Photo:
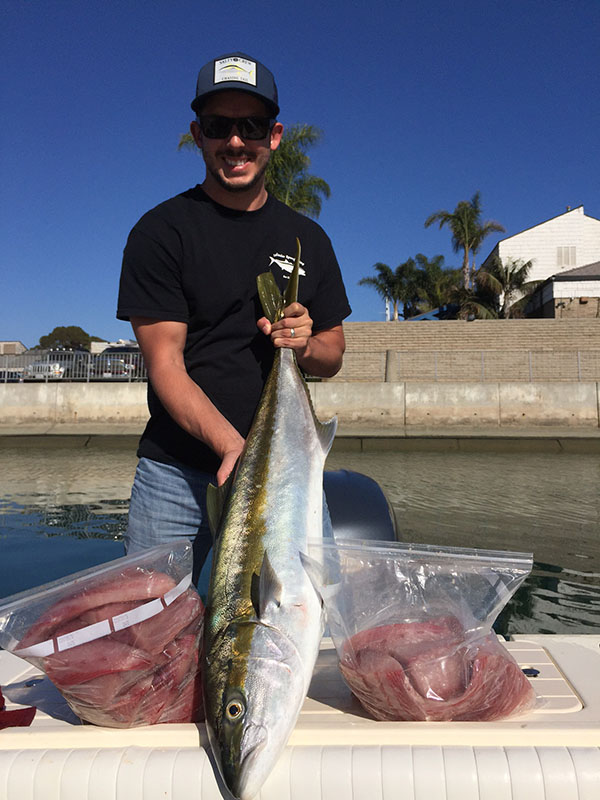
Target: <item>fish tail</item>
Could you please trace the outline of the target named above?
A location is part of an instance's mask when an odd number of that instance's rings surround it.
[[[259,295],[264,314],[268,320],[272,323],[282,319],[284,308],[292,303],[297,302],[298,290],[299,267],[301,248],[299,238],[296,239],[297,251],[294,267],[290,276],[288,284],[284,294],[282,294],[271,271],[257,275],[257,283]]]

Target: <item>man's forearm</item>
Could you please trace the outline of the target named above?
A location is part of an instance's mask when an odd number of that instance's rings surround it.
[[[226,480],[243,448],[244,439],[229,421],[225,418],[199,386],[191,379],[186,370],[183,354],[187,332],[187,325],[181,322],[156,320],[151,318],[133,317],[131,321],[145,361],[149,380],[164,407],[175,422],[184,430],[209,446],[222,461],[216,475],[219,486]]]
[[[316,333],[309,338],[304,354],[298,353],[298,362],[301,368],[309,375],[317,377],[332,377],[340,371],[345,346],[343,334],[339,328]]]
[[[149,370],[149,379],[162,404],[177,424],[193,436],[205,443],[221,458],[229,451],[243,447],[243,438],[225,417],[218,410],[200,387],[192,380],[184,369],[174,365],[157,365]]]

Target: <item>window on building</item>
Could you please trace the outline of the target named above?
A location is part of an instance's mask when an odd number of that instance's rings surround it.
[[[557,248],[557,267],[561,268],[572,267],[576,266],[576,246],[562,246]]]

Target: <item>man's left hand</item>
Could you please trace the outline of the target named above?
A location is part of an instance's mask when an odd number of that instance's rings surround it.
[[[297,302],[291,304],[284,309],[284,317],[280,320],[271,324],[265,316],[258,320],[257,326],[264,334],[270,336],[273,345],[278,348],[285,347],[294,349],[299,356],[304,355],[309,340],[312,334],[313,321],[310,316],[306,307]]]

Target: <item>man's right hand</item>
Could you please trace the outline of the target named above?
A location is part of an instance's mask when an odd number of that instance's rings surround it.
[[[217,473],[217,485],[220,486],[224,484],[231,473],[232,472],[243,449],[244,444],[244,440],[240,435],[240,441],[241,443],[239,447],[229,450],[223,455],[221,464]]]

